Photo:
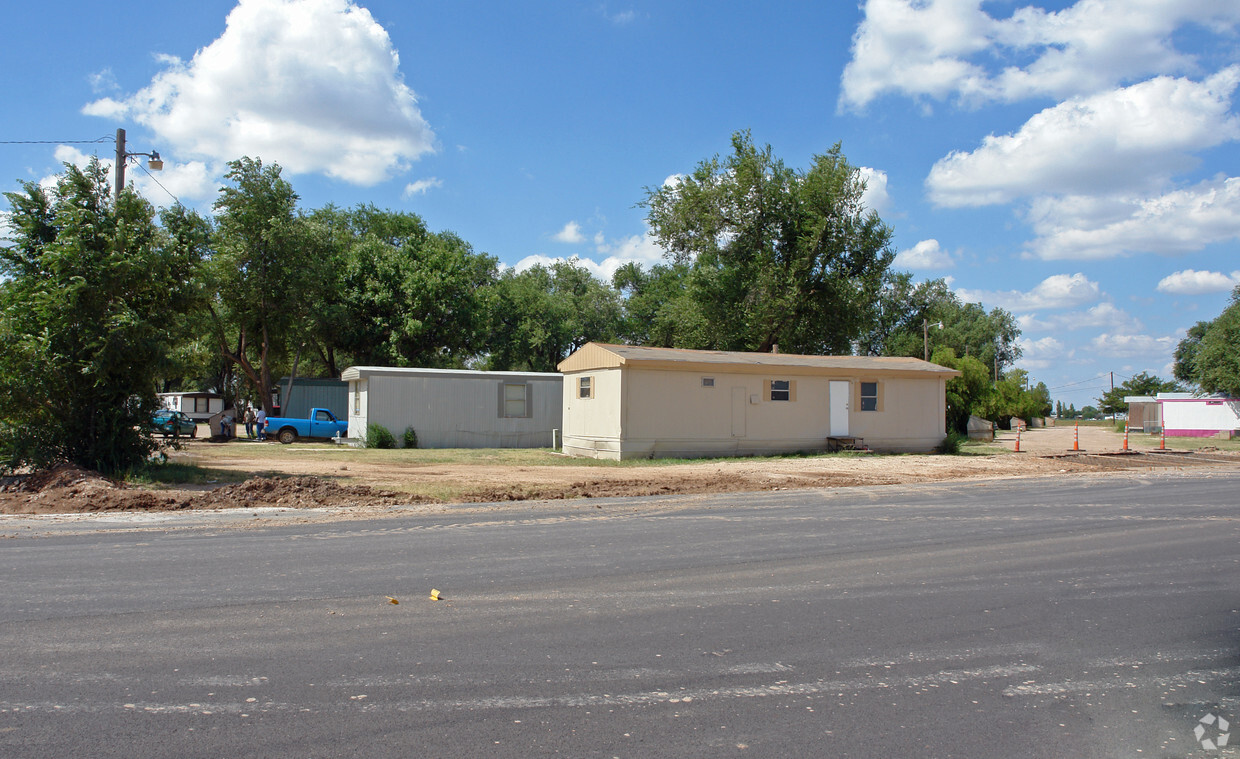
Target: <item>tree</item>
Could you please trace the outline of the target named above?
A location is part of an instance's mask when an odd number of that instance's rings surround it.
[[[911,273],[901,272],[890,276],[883,288],[876,309],[876,317],[871,328],[858,342],[859,353],[871,355],[922,357],[926,338],[923,324],[942,325],[930,328],[929,339],[932,351],[940,346],[951,347],[957,356],[972,356],[993,370],[1002,370],[1012,365],[1022,354],[1016,339],[1022,334],[1010,312],[997,307],[986,313],[980,303],[963,303],[941,278],[913,285]]]
[[[647,269],[631,261],[617,269],[612,279],[612,286],[623,298],[623,316],[619,331],[620,337],[630,344],[660,347],[702,348],[706,340],[704,319],[694,300],[687,295],[686,288],[690,272],[688,264],[655,264]]]
[[[506,270],[497,284],[490,340],[491,353],[487,362],[488,368],[495,370],[554,371],[561,360],[590,341],[609,342],[616,340],[621,322],[621,306],[617,292],[591,275],[589,271],[575,261],[555,262],[549,266],[536,265],[522,271]]]
[[[188,308],[193,296],[191,276],[197,252],[156,224],[153,207],[128,188],[114,202],[104,168],[94,159],[84,170],[69,165],[50,191],[28,181],[20,193],[5,193],[11,208],[9,220],[11,246],[0,249],[0,413],[0,469],[47,466],[67,461],[107,473],[121,473],[141,463],[156,447],[149,430],[150,416],[157,407],[156,381],[168,364],[176,315]]]
[[[228,182],[215,203],[218,227],[216,250],[207,270],[212,289],[211,311],[216,341],[222,356],[242,371],[266,411],[271,414],[272,365],[288,348],[300,342],[312,299],[307,296],[316,284],[316,258],[306,229],[296,212],[297,196],[290,184],[282,178],[279,165],[264,166],[261,161],[247,157],[229,163]]]
[[[430,233],[421,218],[413,214],[385,211],[366,205],[344,212],[329,208],[309,215],[330,240],[327,258],[335,260],[335,269],[324,274],[323,280],[332,283],[329,291],[323,293],[311,322],[320,325],[313,330],[334,375],[335,352],[345,352],[359,364],[437,367],[442,368],[461,367],[484,350],[498,265],[492,256],[475,253],[466,241],[451,232]]]
[[[1128,412],[1128,405],[1124,400],[1124,396],[1154,396],[1161,392],[1180,392],[1184,390],[1180,384],[1174,381],[1164,381],[1158,377],[1142,371],[1119,386],[1105,392],[1097,399],[1099,403],[1098,409],[1105,415],[1111,415]]]
[[[1178,345],[1175,356],[1174,377],[1194,384],[1207,393],[1220,393],[1233,397],[1240,397],[1240,286],[1232,292],[1231,302],[1214,321],[1198,323]]]
[[[984,415],[987,405],[994,391],[991,385],[989,368],[974,357],[957,357],[952,349],[947,347],[939,347],[932,356],[933,363],[961,371],[961,376],[946,380],[945,393],[948,429],[967,434],[968,417],[973,414]]]
[[[701,320],[700,348],[769,352],[776,343],[785,351],[810,354],[849,353],[853,342],[869,325],[877,297],[894,254],[890,247],[892,231],[860,201],[866,185],[857,170],[847,162],[838,144],[825,154],[814,157],[809,171],[795,171],[774,156],[770,147],[757,148],[747,131],[732,136],[733,154],[723,161],[718,156],[700,163],[694,172],[676,183],[649,190],[643,203],[654,239],[667,251],[673,264],[689,267],[687,291]]]

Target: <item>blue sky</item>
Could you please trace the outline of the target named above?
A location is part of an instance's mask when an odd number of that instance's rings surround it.
[[[5,107],[0,118],[0,190],[8,191],[94,154],[111,163],[115,129],[126,128],[130,151],[159,151],[166,163],[155,184],[137,165],[127,175],[151,201],[210,208],[227,161],[246,154],[281,164],[307,207],[364,203],[419,213],[434,230],[451,230],[510,267],[575,256],[603,277],[627,260],[658,261],[638,204],[649,188],[728,148],[731,133],[744,128],[792,166],[802,167],[837,142],[869,181],[868,201],[895,230],[896,265],[922,279],[946,277],[963,299],[1008,309],[1021,321],[1024,367],[1066,404],[1089,405],[1104,389],[1143,370],[1169,377],[1174,346],[1192,324],[1218,315],[1240,277],[1235,249],[1240,233],[1240,4],[1232,0],[1082,0],[1075,2],[948,0],[864,0],[860,2],[439,2],[400,0],[200,0],[196,3],[45,1],[8,8],[0,39]]]

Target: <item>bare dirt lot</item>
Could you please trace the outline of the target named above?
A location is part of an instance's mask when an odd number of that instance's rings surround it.
[[[903,484],[941,481],[1213,466],[1240,467],[1240,453],[1204,448],[1194,452],[1159,452],[1159,439],[1133,435],[1125,455],[1122,435],[1099,427],[1059,427],[1024,431],[1016,454],[1016,433],[1002,432],[988,455],[895,455],[865,454],[720,460],[655,466],[606,466],[575,464],[543,453],[545,464],[506,465],[399,460],[353,449],[286,447],[278,453],[292,452],[300,455],[260,456],[262,443],[236,442],[220,445],[194,441],[172,457],[243,477],[244,481],[191,487],[134,487],[73,466],[7,481],[0,489],[0,513],[15,514],[198,510],[274,506],[297,508],[331,507],[366,513],[397,505],[686,494]]]

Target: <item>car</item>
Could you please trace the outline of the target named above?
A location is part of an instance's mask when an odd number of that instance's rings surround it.
[[[197,424],[182,412],[165,409],[154,414],[152,418],[152,429],[165,437],[178,437],[182,435],[187,435],[192,438],[196,438]]]

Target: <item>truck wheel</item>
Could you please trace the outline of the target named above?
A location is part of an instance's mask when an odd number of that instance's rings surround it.
[[[277,437],[280,443],[285,444],[290,444],[296,441],[298,437],[296,431],[290,428],[285,428],[280,430]]]

